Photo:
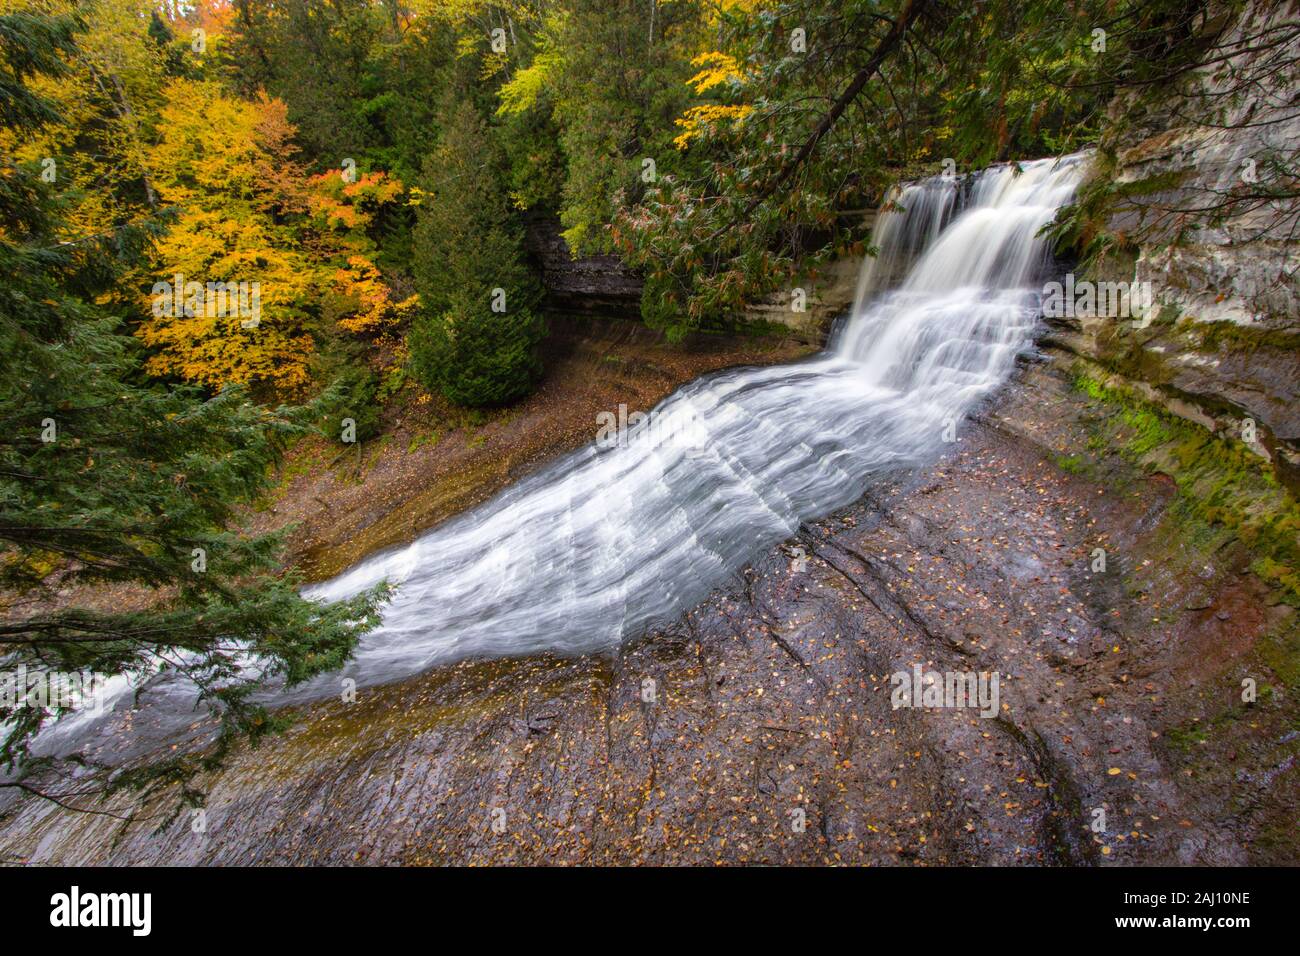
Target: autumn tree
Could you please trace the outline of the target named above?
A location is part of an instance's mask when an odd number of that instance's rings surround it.
[[[32,77],[32,89],[56,108],[58,119],[33,130],[0,132],[0,148],[19,160],[41,164],[42,180],[64,200],[61,221],[69,235],[98,234],[126,222],[136,222],[156,214],[159,203],[152,181],[152,163],[149,153],[151,127],[167,77],[168,63],[166,47],[151,31],[150,4],[145,0],[111,0],[88,7],[73,0],[47,0],[40,6],[46,13],[76,18],[82,27],[76,47],[59,74]],[[0,11],[31,9],[33,4],[0,0]]]
[[[401,181],[381,171],[359,172],[352,166],[313,175],[306,184],[309,219],[304,242],[325,273],[324,308],[326,318],[344,332],[357,336],[379,336],[393,331],[409,318],[418,300],[413,294],[397,298],[377,263],[381,251],[372,231],[379,216],[399,203],[405,191]]]
[[[214,388],[232,384],[269,387],[276,395],[301,395],[310,382],[314,344],[308,328],[315,279],[313,265],[299,246],[285,216],[306,211],[303,168],[295,160],[283,102],[262,98],[251,102],[228,96],[216,82],[180,79],[167,86],[159,123],[159,141],[152,154],[161,201],[177,208],[179,216],[153,252],[154,283],[141,302],[149,314],[137,333],[152,352],[146,368],[152,373]],[[255,284],[259,299],[256,311],[224,308],[207,293],[208,284]],[[203,286],[203,295],[183,308],[169,306],[165,297],[190,282]]]

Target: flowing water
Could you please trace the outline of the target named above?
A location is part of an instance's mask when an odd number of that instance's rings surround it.
[[[347,668],[292,690],[267,692],[268,704],[335,695],[344,676],[363,684],[386,683],[459,658],[551,651],[567,654],[605,650],[689,609],[760,550],[794,534],[802,522],[855,501],[884,469],[919,465],[934,456],[973,406],[1005,382],[1034,335],[1050,249],[1037,233],[1071,197],[1083,168],[1082,156],[987,169],[968,178],[936,178],[894,189],[878,220],[873,241],[879,253],[864,264],[854,308],[823,354],[788,366],[736,369],[702,378],[678,390],[636,425],[559,460],[474,509],[400,547],[370,556],[340,576],[309,589],[308,596],[323,600],[343,599],[385,579],[398,587],[379,627],[364,637]],[[168,701],[156,729],[135,743],[144,749],[192,721],[193,690],[174,674],[145,680],[153,702]],[[98,718],[88,711],[73,714],[43,732],[37,751],[54,753],[82,742]],[[108,710],[133,684],[118,676],[99,695]]]
[[[308,593],[317,599],[338,600],[385,579],[399,587],[379,629],[365,637],[346,673],[364,683],[390,680],[457,658],[548,651],[575,653],[610,649],[654,623],[676,618],[761,549],[792,535],[803,521],[854,501],[882,469],[921,463],[935,453],[968,411],[1009,377],[1017,354],[1031,344],[1050,248],[1036,234],[1071,197],[1083,167],[1081,156],[991,168],[966,179],[936,178],[895,189],[875,228],[878,257],[866,261],[853,311],[828,350],[812,360],[780,367],[738,369],[700,379],[682,388],[626,433],[578,451],[404,547],[377,554]]]

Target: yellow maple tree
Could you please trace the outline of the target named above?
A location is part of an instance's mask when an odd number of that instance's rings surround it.
[[[182,79],[167,86],[159,123],[160,137],[153,153],[157,189],[164,202],[177,208],[178,218],[154,249],[153,268],[158,280],[145,296],[149,315],[136,332],[153,351],[146,366],[150,372],[216,388],[230,384],[266,385],[283,395],[296,395],[308,385],[314,345],[305,327],[315,284],[314,268],[288,227],[275,216],[302,203],[288,184],[302,178],[286,171],[294,164],[287,138],[280,134],[285,121],[283,104],[273,100],[245,101],[229,97],[215,83]],[[257,301],[236,309],[212,294],[211,284],[256,289]],[[165,295],[192,284],[202,285],[203,295],[192,303],[188,294],[167,304]]]

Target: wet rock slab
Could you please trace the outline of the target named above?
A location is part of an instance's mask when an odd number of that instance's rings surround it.
[[[869,496],[766,553],[678,622],[607,657],[466,662],[309,709],[284,737],[239,754],[211,784],[202,833],[185,814],[167,827],[70,814],[51,805],[27,800],[4,821],[0,841],[7,858],[44,862],[267,864],[930,864],[1245,863],[1260,820],[1234,812],[1235,797],[1197,780],[1167,751],[1165,739],[1188,683],[1215,682],[1272,625],[1231,566],[1198,576],[1172,565],[1142,577],[1147,590],[1135,595],[1130,584],[1161,542],[1169,485],[1153,478],[1122,494],[1059,469],[1052,450],[1079,441],[1079,401],[1051,372],[1027,372],[932,468],[882,480]],[[999,675],[999,706],[988,718],[975,708],[894,708],[892,674],[913,669]],[[1242,756],[1254,802],[1294,808],[1296,770]],[[1092,554],[1099,545],[1111,555],[1108,573],[1092,572]],[[1237,617],[1225,623],[1223,595],[1236,593]]]

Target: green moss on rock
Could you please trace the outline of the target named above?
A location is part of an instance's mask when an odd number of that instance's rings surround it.
[[[1106,384],[1083,370],[1076,375],[1074,386],[1091,398],[1112,407],[1115,413],[1104,417],[1096,426],[1106,443],[1147,471],[1165,473],[1174,480],[1178,493],[1176,513],[1183,522],[1225,529],[1253,553],[1252,572],[1281,591],[1281,600],[1300,607],[1300,507],[1290,492],[1279,485],[1267,462],[1241,442],[1221,437],[1176,417],[1141,398],[1130,389]]]

